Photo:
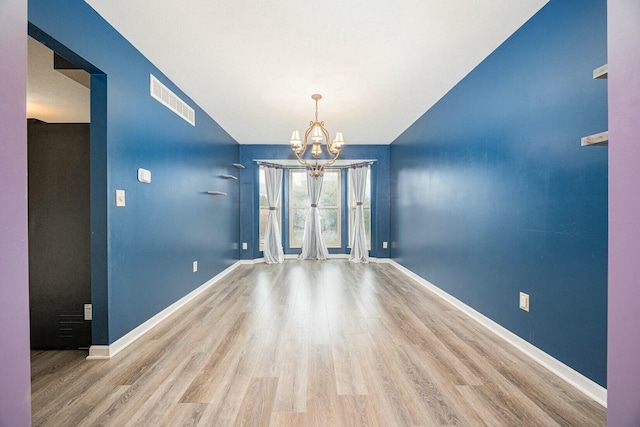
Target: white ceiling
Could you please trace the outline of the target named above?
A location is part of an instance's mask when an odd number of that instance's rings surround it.
[[[287,143],[292,129],[304,130],[313,118],[314,104],[309,95],[320,92],[319,116],[331,133],[342,129],[348,144],[389,144],[544,5],[549,0],[332,0],[318,1],[298,0],[258,1],[236,0],[85,0],[241,144]]]
[[[35,118],[50,123],[88,123],[90,119],[90,92],[88,88],[57,71],[53,69],[53,51],[28,36],[28,65],[27,88],[27,118]]]

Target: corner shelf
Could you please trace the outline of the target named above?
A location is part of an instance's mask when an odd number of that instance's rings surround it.
[[[226,197],[227,193],[219,191],[208,191],[206,192],[210,195],[225,195]]]
[[[581,138],[581,146],[608,146],[608,130],[600,133],[589,135]],[[608,64],[605,64],[593,70],[593,79],[608,79]]]
[[[225,174],[221,175],[222,178],[229,179],[237,180],[238,178],[236,176]]]
[[[233,163],[232,165],[237,168],[240,169],[245,169],[245,166],[239,163]]]
[[[608,146],[608,130],[603,132],[587,136],[581,138],[581,146]]]

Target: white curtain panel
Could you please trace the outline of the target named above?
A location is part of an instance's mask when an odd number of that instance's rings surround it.
[[[328,251],[321,232],[321,225],[319,213],[317,206],[321,192],[323,180],[322,176],[316,177],[308,176],[307,181],[308,196],[310,201],[310,208],[307,214],[303,235],[302,248],[302,252],[297,258],[301,260],[310,259],[325,260],[328,256]]]
[[[365,198],[366,182],[368,167],[358,167],[349,169],[350,178],[356,204],[353,240],[351,246],[351,251],[349,259],[352,262],[368,263],[369,261],[365,227],[364,210],[363,203]]]
[[[277,168],[269,166],[264,167],[266,185],[267,199],[269,210],[265,233],[263,255],[266,263],[271,264],[282,263],[284,259],[284,255],[281,240],[281,235],[278,222],[277,208],[280,198],[283,172],[282,168]]]

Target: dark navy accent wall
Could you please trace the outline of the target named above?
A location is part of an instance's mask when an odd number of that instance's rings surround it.
[[[220,175],[236,172],[231,164],[238,161],[238,143],[82,0],[59,2],[32,0],[29,4],[30,33],[63,54],[81,58],[68,58],[88,68],[100,70],[104,75],[98,82],[106,85],[106,102],[92,102],[92,107],[106,108],[106,142],[102,147],[92,147],[92,170],[103,166],[106,174],[104,199],[92,200],[92,209],[96,208],[98,219],[106,211],[106,274],[107,289],[93,290],[99,299],[93,302],[99,312],[107,307],[108,323],[98,325],[94,319],[94,344],[110,344],[202,284],[238,260],[239,204],[238,181],[222,179]],[[192,126],[149,95],[149,76],[151,72],[195,110],[196,125]],[[142,167],[151,170],[152,184],[137,182],[137,169]],[[126,207],[115,207],[115,189],[126,190]],[[210,196],[208,190],[226,191],[228,196]],[[198,272],[192,273],[192,261],[198,261]]]
[[[392,257],[398,262],[531,343],[601,385],[606,385],[607,267],[607,147],[580,147],[580,137],[607,130],[607,80],[592,80],[592,70],[606,63],[606,1],[551,0],[548,4],[391,144],[391,215]],[[518,309],[519,291],[531,294],[530,313]]]
[[[258,197],[259,193],[258,179],[259,167],[253,160],[296,159],[288,145],[240,145],[240,155],[241,163],[247,168],[240,171],[240,221],[241,225],[240,236],[240,242],[248,242],[248,249],[239,251],[241,259],[256,259],[262,256],[259,247]],[[390,150],[388,145],[347,145],[340,154],[340,159],[373,159],[377,161],[371,167],[372,217],[372,243],[371,256],[381,258],[389,258],[389,249],[382,249],[382,241],[389,241],[389,209],[390,198],[389,175],[389,156]]]

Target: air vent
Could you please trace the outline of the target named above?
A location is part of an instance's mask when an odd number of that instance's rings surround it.
[[[192,125],[195,126],[195,110],[189,106],[164,85],[154,76],[150,73],[150,94],[161,103],[173,111]]]

